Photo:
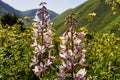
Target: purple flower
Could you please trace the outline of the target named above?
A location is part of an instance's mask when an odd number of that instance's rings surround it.
[[[67,54],[65,53],[61,53],[59,54],[61,58],[67,60]]]
[[[73,12],[71,15],[67,16],[66,21],[65,25],[66,24],[69,24],[70,26],[71,27],[67,29],[60,38],[61,42],[60,47],[61,48],[59,56],[61,57],[62,64],[59,67],[59,71],[58,76],[61,77],[57,79],[60,80],[58,79],[63,80],[61,79],[65,80],[66,76],[66,75],[70,77],[71,77],[72,80],[85,80],[84,75],[85,77],[86,71],[85,69],[81,69],[76,73],[77,70],[79,70],[75,67],[80,66],[87,66],[83,63],[86,61],[85,56],[85,54],[86,50],[82,48],[86,45],[83,43],[82,42],[83,38],[85,37],[85,33],[83,32],[77,32],[73,30],[75,29],[73,29],[76,25],[75,21],[76,22],[77,22],[76,19],[73,18],[73,14],[74,16]]]
[[[53,56],[51,56],[52,51],[54,51],[54,47],[53,49],[54,45],[52,44],[52,40],[51,38],[54,33],[52,31],[52,24],[50,24],[49,13],[48,15],[47,9],[44,5],[47,3],[43,2],[39,4],[41,5],[39,6],[42,6],[42,8],[37,10],[37,13],[36,11],[33,27],[34,25],[33,37],[31,38],[35,41],[34,42],[31,46],[35,48],[34,53],[34,57],[31,62],[30,65],[30,67],[34,67],[34,69],[31,69],[34,71],[35,75],[39,77],[40,79],[43,76],[47,69],[52,67],[53,62],[55,61],[55,57]],[[38,17],[42,17],[41,19]]]
[[[49,54],[48,59],[53,62],[54,62],[55,58],[54,56],[51,56],[51,54]]]
[[[36,22],[40,22],[39,16],[37,15],[41,12],[37,12],[35,16],[35,19],[32,19]]]
[[[76,77],[79,78],[83,78],[87,72],[85,68],[81,69],[77,72]]]
[[[46,49],[44,48],[46,47],[42,46],[38,45],[37,48],[36,52],[34,52],[38,55],[43,55],[44,54]]]
[[[47,4],[46,2],[42,2],[38,5],[42,5]]]
[[[83,40],[85,36],[85,33],[83,32],[79,32],[81,33],[75,33],[75,34],[79,39]]]
[[[31,64],[30,62],[30,67],[32,67],[32,66],[37,64],[38,62],[38,57],[34,56],[34,60],[33,58]]]
[[[37,75],[35,76],[39,76],[41,72],[40,71],[39,66],[35,66],[33,70],[35,72],[33,73]]]
[[[85,55],[84,53],[81,58],[81,59],[78,64],[82,66],[88,66],[84,64],[85,60],[86,62]]]
[[[45,65],[48,66],[50,66],[53,62],[48,59]]]

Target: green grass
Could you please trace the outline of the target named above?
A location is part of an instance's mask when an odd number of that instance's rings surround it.
[[[70,9],[66,11],[57,17],[53,20],[54,24],[53,26],[54,26],[57,31],[57,34],[60,35],[69,27],[65,26],[64,25],[66,15],[67,17],[70,13],[74,12],[76,14],[75,17],[76,17],[78,21],[77,25],[77,29],[83,26],[86,26],[87,25],[88,30],[91,32],[95,32],[102,31],[103,28],[106,33],[109,29],[106,29],[105,26],[106,26],[113,21],[114,22],[113,20],[117,20],[115,19],[120,15],[113,15],[113,13],[110,6],[106,4],[105,4],[104,0],[89,0],[87,1],[81,5],[77,6],[76,8]],[[89,13],[92,13],[90,12],[95,12],[96,14],[96,16],[94,18],[92,22],[88,22],[88,21],[87,17]],[[118,21],[116,22],[119,22],[119,19],[117,19]],[[115,26],[110,26],[113,27]]]
[[[104,32],[109,31],[113,29],[113,25],[115,27],[119,22],[120,24],[120,16],[117,17],[108,24],[101,30],[98,32]]]

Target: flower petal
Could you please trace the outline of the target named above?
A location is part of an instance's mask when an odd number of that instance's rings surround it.
[[[85,76],[86,72],[87,72],[85,68],[81,69],[77,72],[76,77],[80,77],[80,78]]]

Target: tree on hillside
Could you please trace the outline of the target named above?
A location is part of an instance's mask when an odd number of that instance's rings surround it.
[[[4,27],[7,23],[9,26],[13,26],[16,22],[17,24],[18,17],[15,15],[13,15],[9,13],[5,13],[1,18],[2,27],[3,25]]]
[[[6,28],[6,25],[12,26],[16,24],[16,23],[20,25],[22,31],[22,28],[23,24],[22,20],[19,20],[19,17],[15,15],[13,15],[9,13],[5,13],[1,18],[0,20],[1,20],[2,27],[5,28]]]

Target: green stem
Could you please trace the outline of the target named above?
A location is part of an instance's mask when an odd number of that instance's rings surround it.
[[[73,36],[73,26],[72,17],[72,13],[71,15],[71,37],[72,49],[72,53],[74,51],[74,47]],[[71,69],[72,69],[71,74],[72,80],[74,80],[74,60],[72,58]]]

